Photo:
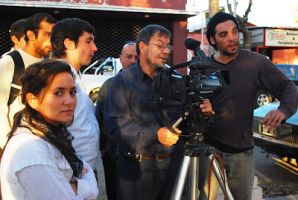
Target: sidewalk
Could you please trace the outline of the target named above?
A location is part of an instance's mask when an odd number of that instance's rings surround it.
[[[277,197],[267,198],[263,200],[298,200],[298,194],[294,195],[292,195]]]

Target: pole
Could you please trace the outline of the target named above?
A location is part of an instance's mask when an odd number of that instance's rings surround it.
[[[209,0],[209,18],[213,16],[213,15],[219,11],[219,0]],[[212,56],[210,55],[214,54],[215,51],[211,45],[209,45],[208,48],[208,56]]]

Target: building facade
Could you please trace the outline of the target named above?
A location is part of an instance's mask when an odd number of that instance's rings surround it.
[[[176,0],[176,1],[162,0],[74,0],[0,0],[0,54],[9,50],[12,45],[9,39],[9,35],[8,31],[11,24],[18,19],[25,18],[37,12],[46,12],[52,15],[59,20],[68,17],[75,17],[83,19],[91,23],[96,28],[95,39],[98,49],[94,59],[100,59],[111,56],[118,57],[122,46],[125,41],[131,40],[135,40],[140,29],[149,24],[159,24],[164,26],[170,30],[173,34],[172,42],[174,50],[169,61],[169,65],[185,62],[187,58],[187,52],[184,46],[184,41],[187,37],[187,31],[186,29],[187,23],[186,19],[196,13],[186,10],[186,0]]]

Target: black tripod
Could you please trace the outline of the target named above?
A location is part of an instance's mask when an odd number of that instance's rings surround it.
[[[191,136],[190,141],[185,145],[184,152],[184,157],[180,167],[176,182],[171,195],[171,200],[180,200],[182,195],[188,171],[190,172],[190,185],[189,192],[190,192],[189,196],[190,200],[198,200],[198,171],[199,167],[198,162],[199,156],[204,154],[208,155],[209,161],[213,161],[213,170],[219,184],[224,194],[227,196],[228,200],[234,200],[225,177],[225,173],[220,169],[218,161],[215,158],[213,152],[214,148],[205,145],[203,135],[200,133],[196,133]],[[173,126],[175,128],[183,121],[183,117],[180,117]],[[188,115],[188,112],[183,115]]]

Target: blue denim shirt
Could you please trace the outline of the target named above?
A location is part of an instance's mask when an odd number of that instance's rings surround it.
[[[159,128],[165,126],[162,119],[160,112],[157,108],[152,107],[150,103],[153,99],[153,92],[152,79],[142,72],[139,65],[137,64],[122,72],[117,74],[112,81],[105,100],[104,115],[104,125],[107,131],[117,143],[118,151],[122,152],[126,152],[128,151],[137,153],[150,154],[156,153],[171,152],[173,147],[165,147],[158,142],[157,132]],[[176,107],[172,107],[163,110],[167,115],[171,122],[172,122],[179,118],[180,109]]]

